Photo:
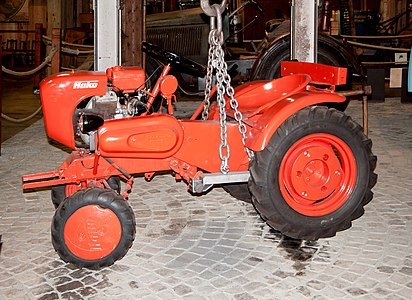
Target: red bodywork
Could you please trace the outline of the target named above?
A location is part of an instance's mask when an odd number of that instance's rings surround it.
[[[123,69],[119,67],[114,67],[105,72],[67,72],[54,75],[43,80],[40,87],[44,118],[47,132],[50,137],[75,150],[71,155],[56,171],[23,176],[23,188],[32,188],[63,184],[86,185],[90,182],[106,179],[114,175],[124,176],[121,170],[129,174],[144,173],[148,179],[157,171],[172,170],[181,178],[188,180],[199,177],[200,172],[220,172],[221,161],[219,156],[220,134],[219,114],[216,105],[212,105],[208,120],[195,120],[202,110],[203,103],[190,120],[180,120],[170,115],[157,113],[129,118],[106,120],[96,133],[96,152],[75,149],[73,116],[76,109],[82,101],[96,95],[104,96],[109,83],[128,92],[144,85],[144,72],[139,68]],[[236,88],[235,95],[247,129],[246,146],[255,152],[263,150],[276,129],[290,116],[305,107],[324,102],[343,102],[346,98],[333,93],[334,85],[345,83],[343,79],[346,69],[337,67],[294,62],[282,63],[282,78],[269,81],[250,82]],[[236,122],[227,122],[228,143],[231,149],[229,163],[230,171],[246,171],[249,163]],[[172,96],[175,82],[167,76],[167,65],[154,89],[170,101]],[[311,82],[327,85],[332,88],[319,89],[310,86]],[[227,115],[233,117],[235,111],[227,104]],[[149,94],[149,102],[154,100],[153,94]],[[298,72],[302,66],[304,72]]]

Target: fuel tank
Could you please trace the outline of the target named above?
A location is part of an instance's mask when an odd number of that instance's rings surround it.
[[[82,100],[94,96],[102,96],[106,94],[107,78],[105,72],[81,71],[71,72],[64,72],[53,75],[46,78],[40,83],[40,94],[46,130],[49,137],[73,149],[75,148],[73,123],[73,114],[76,107]]]
[[[145,73],[143,69],[139,67],[132,67],[114,66],[106,70],[106,74],[109,82],[118,88],[126,92],[132,92],[138,89],[143,89],[145,86]]]
[[[179,121],[169,115],[159,114],[154,114],[147,116],[142,116],[125,119],[109,120],[105,121],[103,125],[98,131],[98,147],[100,154],[106,157],[145,158],[154,158],[158,159],[170,157],[180,149],[183,141],[183,129]]]

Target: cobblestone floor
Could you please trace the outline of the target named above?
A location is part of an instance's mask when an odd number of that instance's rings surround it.
[[[263,223],[250,204],[238,201],[218,187],[202,197],[190,196],[184,183],[176,183],[171,175],[157,176],[149,183],[137,177],[130,201],[137,218],[137,232],[134,244],[125,257],[112,266],[99,271],[75,268],[62,262],[53,249],[50,239],[50,224],[54,211],[50,198],[50,190],[22,193],[20,178],[22,174],[53,170],[65,159],[67,153],[49,144],[45,135],[42,121],[37,122],[4,143],[0,160],[0,232],[3,244],[0,256],[0,299],[241,299],[412,299],[412,173],[410,169],[412,161],[412,105],[403,104],[396,98],[382,103],[370,103],[370,136],[374,143],[373,151],[378,157],[378,183],[374,189],[375,199],[367,206],[365,215],[353,223],[353,227],[335,237],[312,242],[293,240],[281,236]],[[347,112],[361,123],[361,104],[353,100]]]

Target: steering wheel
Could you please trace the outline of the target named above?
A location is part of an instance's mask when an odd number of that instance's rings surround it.
[[[168,64],[180,70],[181,72],[200,77],[204,77],[206,75],[207,71],[206,67],[190,59],[180,56],[173,52],[164,49],[148,42],[144,41],[142,44],[142,50],[152,57],[160,61],[165,64]]]

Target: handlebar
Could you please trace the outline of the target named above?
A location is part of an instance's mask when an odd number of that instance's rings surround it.
[[[180,70],[181,72],[200,77],[204,77],[206,75],[207,71],[206,67],[192,60],[179,55],[173,52],[169,51],[148,42],[144,41],[142,44],[142,50],[152,57],[167,65],[169,65]]]

